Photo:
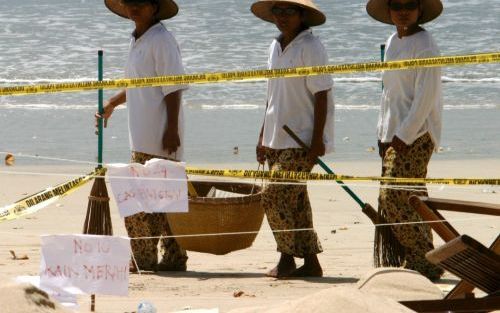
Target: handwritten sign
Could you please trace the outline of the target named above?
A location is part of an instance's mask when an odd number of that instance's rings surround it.
[[[122,296],[128,296],[129,264],[131,255],[130,242],[129,238],[91,235],[51,235],[41,237],[42,243],[41,256],[40,283],[42,288],[58,288],[62,289],[75,287],[87,294],[100,294]]]
[[[178,212],[188,212],[188,203],[187,180],[184,163],[171,161],[160,159],[153,159],[142,165],[137,163],[112,165],[108,167],[107,173],[110,183],[113,195],[119,209],[120,215],[124,217],[130,216],[140,212],[153,213]]]

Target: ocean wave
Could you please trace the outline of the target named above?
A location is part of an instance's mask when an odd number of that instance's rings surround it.
[[[446,83],[470,83],[468,82],[475,83],[500,83],[500,78],[496,77],[478,78],[458,77],[452,77],[442,76],[442,81]]]
[[[33,79],[21,78],[16,79],[0,78],[0,84],[15,85],[24,85],[47,84],[71,83],[91,81],[95,81],[95,78],[82,77],[80,78],[65,78],[61,79],[45,78],[37,78]],[[471,77],[454,77],[442,76],[442,82],[447,83],[500,83],[500,77],[487,77],[483,78]],[[366,76],[362,77],[334,77],[334,81],[337,83],[379,83],[382,81],[380,77],[370,76]],[[266,79],[257,78],[259,79],[251,79],[243,81],[226,82],[230,84],[243,83],[253,83],[266,81]],[[112,78],[115,79],[122,79],[120,78]]]
[[[261,108],[262,106],[251,104],[231,104],[213,105],[209,105],[203,104],[205,105],[201,105],[201,108],[205,110],[255,110]]]
[[[72,105],[50,104],[22,104],[0,103],[0,109],[33,110],[88,110],[92,111],[95,110],[95,105]],[[186,106],[191,109],[212,110],[259,110],[265,107],[261,105],[251,104],[219,104],[215,105],[205,104],[200,105],[192,104],[187,104]],[[489,103],[487,104],[474,104],[444,105],[444,110],[468,110],[495,109],[500,108],[500,104],[495,104]],[[379,105],[351,105],[335,104],[335,110],[352,111],[360,111],[379,110]],[[127,106],[121,106],[116,109],[125,109]]]
[[[80,78],[55,79],[51,78],[36,78],[32,79],[22,78],[14,79],[0,78],[0,83],[3,84],[21,85],[22,84],[32,85],[37,84],[47,84],[68,83],[83,82],[88,81],[92,81],[97,80],[94,78],[82,77]]]
[[[469,104],[465,105],[444,105],[444,110],[465,110],[484,109],[493,109],[500,108],[500,104]]]
[[[443,106],[444,110],[476,110],[493,109],[500,108],[500,104],[493,104],[490,103],[486,104],[480,104],[446,105]],[[342,105],[336,104],[335,107],[336,110],[357,111],[379,110],[379,105]]]
[[[371,105],[349,105],[335,104],[335,109],[338,110],[357,111],[379,110],[379,106]]]
[[[383,80],[379,77],[371,77],[367,76],[369,77],[334,77],[334,82],[339,83],[379,83]]]
[[[9,109],[32,110],[95,110],[97,106],[93,105],[68,105],[46,104],[0,104],[0,109]]]

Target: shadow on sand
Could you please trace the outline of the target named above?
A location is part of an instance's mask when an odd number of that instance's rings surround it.
[[[142,273],[148,275],[156,275],[162,277],[174,277],[191,278],[199,280],[222,279],[237,279],[260,278],[275,281],[299,280],[313,283],[332,284],[350,284],[358,282],[359,278],[347,277],[311,277],[289,278],[285,278],[277,279],[266,277],[264,273],[261,272],[257,273],[252,273],[244,272],[246,273],[230,272],[209,272],[189,271],[184,272],[158,272],[154,273],[150,272]]]

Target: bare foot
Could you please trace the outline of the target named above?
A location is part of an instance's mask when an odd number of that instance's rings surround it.
[[[285,254],[281,254],[281,256],[279,262],[275,268],[266,273],[266,276],[269,277],[278,278],[287,277],[293,272],[296,270],[296,265],[293,256]]]
[[[305,255],[304,260],[304,265],[292,272],[289,277],[321,277],[323,276],[323,272],[320,264],[316,254],[308,254],[310,255]]]
[[[290,273],[288,277],[321,277],[323,276],[323,272],[321,267],[302,265],[304,266],[302,266],[291,273]]]

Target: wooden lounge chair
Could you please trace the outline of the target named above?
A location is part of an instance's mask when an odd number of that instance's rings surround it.
[[[426,256],[429,261],[447,270],[463,280],[442,300],[418,301],[406,301],[401,303],[418,312],[489,312],[493,310],[500,310],[500,234],[489,249],[470,237],[465,235],[461,236],[443,217],[437,210],[443,210],[500,216],[500,205],[472,202],[429,198],[412,196],[409,201],[411,206],[420,214],[424,221],[431,222],[430,225],[433,229],[446,243],[442,246],[429,252]],[[475,298],[472,292],[476,287],[488,295],[482,298]]]

